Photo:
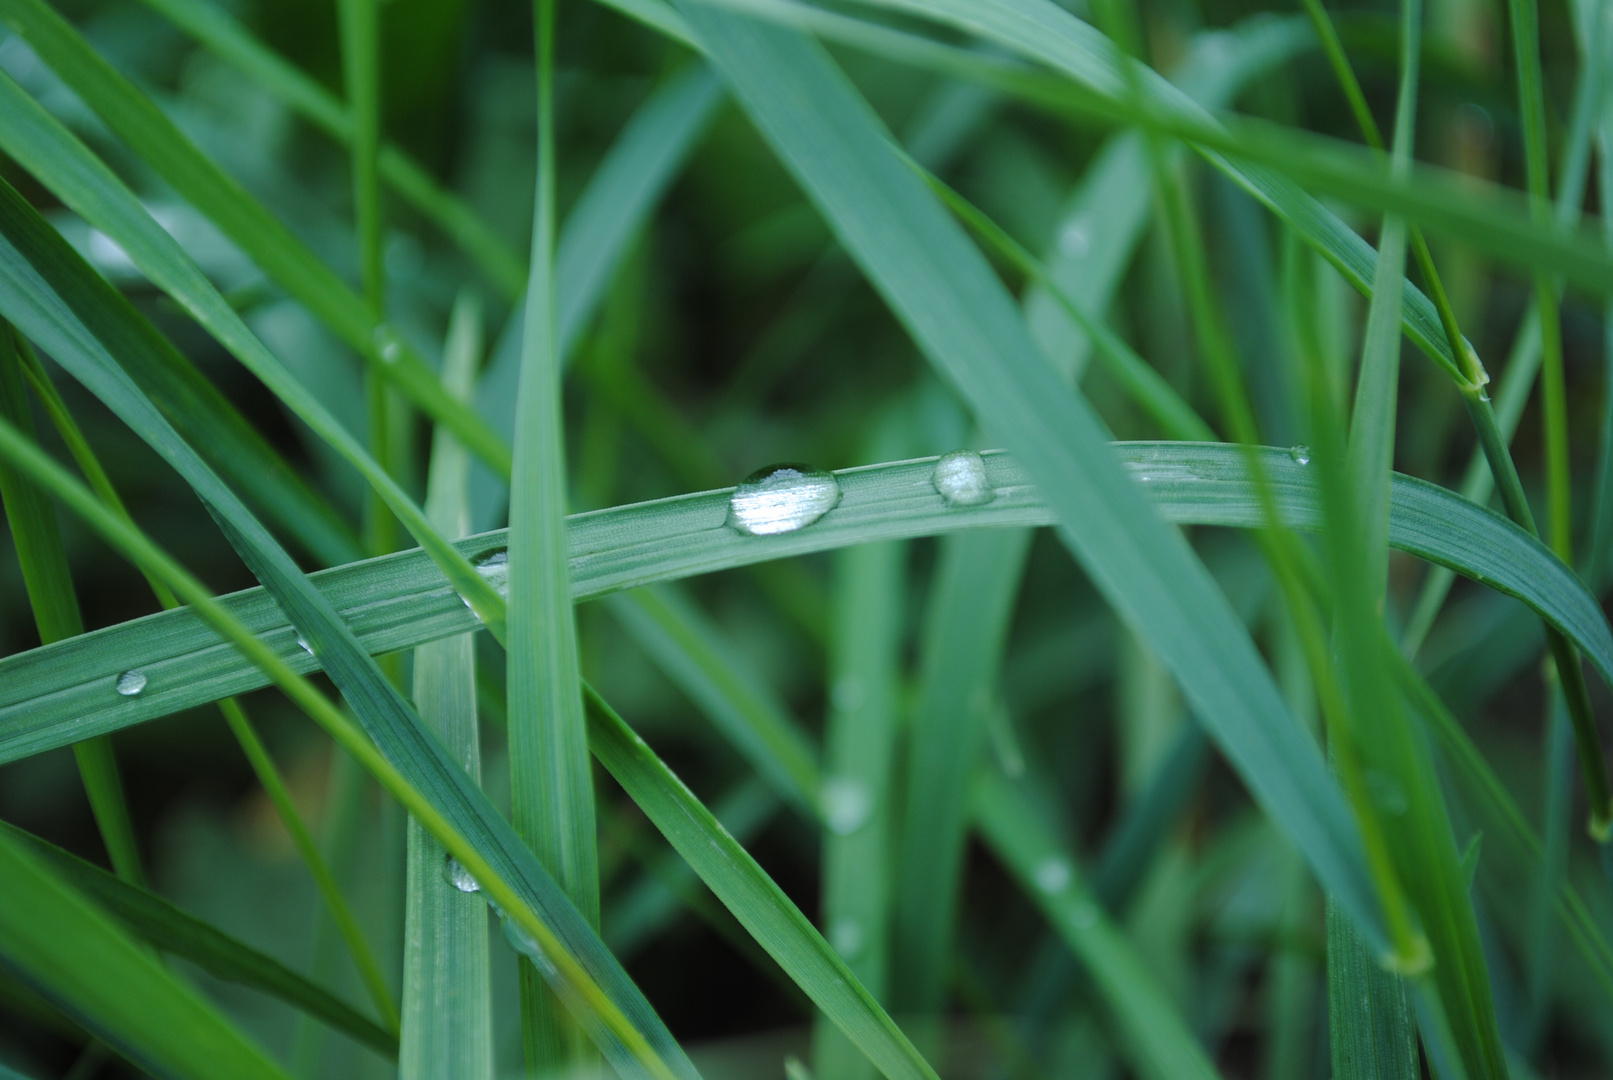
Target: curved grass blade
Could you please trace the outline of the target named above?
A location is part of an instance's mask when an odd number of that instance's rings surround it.
[[[0,822],[0,834],[18,844],[65,882],[156,948],[194,963],[218,978],[270,994],[388,1056],[397,1056],[398,1037],[356,1011],[353,1007],[280,963],[188,914],[156,894],[127,883],[88,862],[8,824]]]
[[[875,116],[820,48],[788,32],[690,1],[679,6],[759,128],[932,363],[971,402],[983,427],[1008,440],[1058,518],[1060,535],[1116,610],[1137,628],[1175,678],[1258,802],[1294,840],[1318,875],[1374,938],[1382,933],[1381,918],[1368,881],[1358,833],[1314,746],[1294,723],[1241,624],[1180,536],[1165,527],[1104,447],[1100,423],[1083,400],[1069,391],[1037,354],[1020,316],[982,258],[919,180],[894,157]]]
[[[145,0],[154,8],[215,54],[256,81],[268,93],[338,141],[350,144],[353,137],[352,117],[343,102],[313,78],[261,42],[221,7],[206,0]],[[525,269],[505,241],[464,202],[440,186],[427,170],[394,145],[382,144],[378,154],[379,174],[398,194],[429,218],[470,257],[508,299],[518,298],[524,287]]]
[[[449,427],[471,450],[504,476],[510,468],[509,449],[469,407],[444,396],[430,367],[393,328],[379,318],[354,291],[242,187],[202,153],[150,99],[99,56],[69,23],[40,0],[0,0],[0,20],[27,42],[129,148],[214,223],[278,285],[304,305],[375,370],[436,421]],[[253,357],[242,354],[240,321],[196,293],[198,284],[171,265],[172,255],[152,250],[153,234],[129,233],[101,217],[103,208],[60,171],[71,158],[19,147],[20,125],[6,124],[0,134],[6,149],[84,218],[118,243],[142,272],[177,301],[242,362],[253,368]],[[9,93],[1,111],[13,120],[38,123],[45,115],[8,78],[1,84]],[[270,387],[301,415],[296,403],[270,381]],[[316,424],[310,425],[329,441],[330,436]]]
[[[286,1080],[286,1074],[195,992],[178,981],[156,958],[9,836],[0,836],[0,962],[126,1057],[157,1075],[224,1080]]]
[[[963,529],[1051,525],[1054,518],[1022,469],[1004,452],[983,454],[996,499],[974,508],[949,507],[933,487],[934,457],[845,470],[835,474],[844,494],[839,505],[811,528],[771,538],[744,537],[726,526],[730,488],[575,515],[568,519],[573,598],[583,600],[634,587],[862,543],[937,535]],[[194,612],[180,609],[95,631],[70,641],[0,659],[0,763],[268,684],[263,675],[239,657]],[[1433,484],[1396,474],[1391,485],[1389,545],[1516,597],[1568,635],[1613,686],[1613,635],[1586,587],[1536,540],[1505,519]],[[476,628],[475,619],[424,552],[412,550],[311,575],[311,580],[372,654],[409,648]],[[1119,443],[1112,447],[1165,519],[1176,523],[1251,528],[1264,522],[1237,446],[1210,444]],[[265,590],[252,588],[219,601],[289,667],[303,673],[318,666],[296,642],[296,634]],[[1322,524],[1313,471],[1282,449],[1260,451],[1286,526],[1315,531]],[[474,558],[503,551],[508,533],[501,530],[456,542],[462,554]],[[108,693],[118,674],[134,666],[149,676],[146,692],[132,699]],[[482,567],[495,587],[504,585],[497,562]]]
[[[680,781],[602,699],[590,690],[587,694],[590,747],[599,760],[763,948],[767,950],[836,1025],[891,1079],[936,1076],[932,1069],[837,954],[779,888]]]
[[[168,584],[234,646],[259,667],[442,842],[500,909],[522,951],[539,959],[546,978],[613,1065],[624,1077],[694,1078],[698,1075],[645,999],[541,865],[370,660],[361,653],[349,630],[240,505],[174,438],[162,438],[161,423],[137,395],[120,400],[120,414],[146,432],[208,500],[222,526],[263,577],[276,585],[276,600],[292,611],[326,670],[384,750],[219,605],[205,587],[123,519],[111,511],[8,424],[0,420],[0,454],[51,491],[107,541]]]
[[[266,386],[361,473],[420,544],[442,560],[445,572],[488,624],[495,637],[503,637],[502,607],[483,582],[426,520],[420,509],[358,442],[261,343],[168,233],[161,229],[129,191],[85,147],[27,97],[8,76],[0,79],[0,144],[58,182],[58,191],[133,257],[164,283]],[[60,350],[87,330],[115,353],[152,349],[159,336],[9,185],[0,185],[0,258],[21,284],[0,294],[0,314],[7,314],[25,335],[47,347],[65,367],[71,359]],[[85,354],[93,360],[100,346]]]

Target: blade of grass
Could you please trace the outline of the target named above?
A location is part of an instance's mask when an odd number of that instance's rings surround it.
[[[131,149],[222,231],[268,275],[433,419],[450,427],[465,445],[503,476],[510,471],[509,449],[469,407],[443,396],[433,371],[390,325],[378,319],[373,309],[256,200],[206,156],[138,89],[97,54],[70,24],[40,0],[5,0],[0,5],[0,20],[26,41]],[[171,296],[250,368],[253,360],[241,354],[235,326],[193,295],[194,285],[175,280],[172,269],[151,261],[149,247],[102,221],[95,208],[76,203],[75,192],[41,179],[82,216],[115,241],[153,282]],[[63,163],[20,153],[12,140],[16,130],[10,125],[0,137],[9,152],[32,171]],[[3,107],[8,115],[39,107],[13,100]],[[25,97],[8,79],[5,86],[14,96]],[[285,401],[281,388],[269,384]]]
[[[42,645],[83,634],[82,617],[53,505],[42,491],[9,467],[0,466],[0,498],[15,546],[25,588]],[[74,754],[84,789],[109,859],[120,876],[138,886],[144,879],[137,844],[110,736],[96,736],[74,745]],[[33,423],[13,329],[0,321],[0,415],[33,438]]]
[[[888,1078],[932,1077],[936,1074],[833,949],[747,853],[607,704],[591,691],[587,695],[590,745],[599,760],[758,942],[771,954],[823,1011]]]
[[[396,765],[360,729],[224,609],[207,589],[133,527],[98,503],[95,498],[7,423],[0,421],[0,454],[54,494],[107,541],[168,584],[238,650],[260,667],[442,843],[503,913],[511,940],[526,954],[543,959],[543,973],[618,1071],[630,1077],[693,1078],[698,1075],[641,995],[572,904],[492,806],[412,712],[374,664],[352,663],[360,654],[349,632],[300,575],[270,572],[290,561],[260,534],[241,544],[260,563],[259,572],[277,585],[276,599],[294,612],[325,667],[358,715],[400,764]],[[188,468],[193,483],[207,492],[221,520],[250,529],[256,525],[212,478]],[[139,412],[136,399],[120,402],[125,418]]]
[[[638,586],[857,544],[944,534],[955,530],[1049,525],[1056,520],[1021,468],[1004,452],[983,455],[995,500],[974,508],[948,507],[931,482],[936,458],[843,470],[835,475],[843,491],[842,503],[809,529],[768,538],[745,537],[724,526],[732,488],[575,515],[567,522],[574,600],[583,600]],[[0,658],[0,763],[267,684],[264,676],[234,654],[194,612],[180,610],[112,626],[66,643]],[[1389,543],[1394,547],[1522,600],[1573,639],[1606,681],[1613,685],[1613,634],[1585,586],[1535,539],[1499,515],[1472,505],[1444,488],[1397,474],[1392,481]],[[312,575],[313,582],[372,654],[409,648],[476,628],[477,623],[428,557],[416,550]],[[1248,529],[1265,521],[1238,447],[1211,444],[1121,443],[1112,447],[1167,521]],[[266,591],[254,588],[220,601],[291,669],[310,672],[318,665],[296,642],[296,633]],[[1264,449],[1262,461],[1286,525],[1314,532],[1322,522],[1313,470],[1294,461],[1287,450]],[[472,558],[503,550],[508,536],[503,530],[459,541],[458,550]],[[119,673],[132,667],[148,674],[147,690],[133,699],[107,692]],[[483,567],[493,585],[505,583],[496,563]]]
[[[151,6],[200,43],[260,85],[265,91],[338,141],[351,145],[355,135],[353,118],[344,103],[321,84],[258,40],[225,10],[207,0],[145,0]],[[409,203],[427,217],[477,263],[484,276],[508,298],[517,298],[523,290],[526,271],[502,238],[457,196],[441,187],[427,170],[394,145],[382,144],[377,161],[381,178]]]
[[[94,156],[20,91],[9,78],[0,79],[0,144],[54,177],[81,209],[95,204],[89,215],[134,258],[147,258],[177,295],[185,297],[192,314],[205,313],[208,326],[272,391],[386,497],[389,508],[425,548],[444,560],[445,571],[498,637],[504,632],[497,599],[483,581],[442,539],[400,487],[296,378],[261,344],[178,245]],[[34,268],[27,275],[44,274],[55,292],[73,308],[72,321],[83,320],[97,337],[118,342],[114,352],[152,349],[157,336],[126,301],[88,266],[9,186],[0,187],[0,230],[10,237],[5,250]],[[12,321],[30,338],[43,344],[46,338],[29,327],[18,306],[40,299],[17,294],[4,297]],[[34,310],[27,318],[60,318]]]
[[[286,1074],[195,992],[178,981],[148,951],[9,837],[0,835],[0,959],[11,969],[139,1066],[163,1076],[285,1080]]]
[[[403,1003],[399,1080],[492,1080],[494,1070],[487,917],[482,900],[448,880],[448,852],[415,820],[408,824]],[[475,782],[481,775],[476,703],[474,636],[467,634],[422,646],[415,652],[414,698],[422,719],[442,740],[445,748]],[[426,505],[427,516],[445,535],[457,537],[468,531],[468,457],[445,429],[434,437]],[[471,294],[461,292],[450,321],[443,376],[446,391],[464,400],[471,395],[480,351],[480,307]]]
[[[829,829],[823,838],[821,924],[831,945],[876,1001],[887,998],[892,911],[889,869],[893,861],[894,757],[899,718],[907,548],[902,543],[856,545],[837,554],[832,572],[831,629],[828,681],[830,705],[825,733],[824,788]],[[822,1017],[814,1026],[812,1059],[818,1075],[856,1080],[872,1075],[864,1058],[841,1033]]]
[[[156,894],[127,883],[88,862],[8,824],[0,822],[0,833],[45,865],[63,881],[156,948],[194,963],[218,978],[267,993],[390,1057],[397,1054],[398,1037],[360,1014],[353,1007],[280,963],[182,911]]]
[[[599,915],[597,830],[565,537],[566,475],[561,394],[562,368],[556,322],[554,246],[555,182],[554,44],[557,0],[535,0],[538,155],[533,233],[515,418],[515,466],[511,483],[509,569],[508,729],[513,822],[591,927],[597,927]],[[587,1052],[532,964],[521,964],[522,1030],[529,1076],[587,1065]]]

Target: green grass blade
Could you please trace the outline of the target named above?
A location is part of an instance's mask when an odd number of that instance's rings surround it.
[[[1102,992],[1132,1065],[1141,1075],[1160,1080],[1185,1077],[1212,1078],[1220,1076],[1197,1039],[1151,971],[1082,880],[1070,853],[1061,846],[1057,833],[1041,820],[1023,792],[988,768],[974,783],[974,808],[979,827],[992,848],[1067,945],[1078,956]]]
[[[659,668],[715,722],[723,734],[769,782],[777,794],[811,819],[816,817],[819,763],[815,747],[803,737],[788,711],[764,683],[750,675],[715,626],[685,597],[669,585],[608,597],[606,607]]]
[[[509,473],[509,450],[471,409],[444,396],[429,365],[342,280],[232,178],[205,156],[143,93],[102,59],[74,28],[40,0],[6,0],[0,7],[0,20],[31,45],[40,56],[143,161],[208,218],[279,285],[329,327],[368,364],[435,420],[450,427],[463,442],[500,474]],[[114,240],[153,282],[173,297],[250,368],[253,359],[241,354],[237,330],[216,306],[194,296],[196,287],[151,249],[152,236],[143,240],[101,219],[98,209],[57,170],[66,160],[24,151],[15,143],[19,125],[7,124],[0,137],[8,151],[81,215]],[[19,108],[34,113],[38,107],[12,99],[3,110],[16,121],[43,119],[20,115]],[[24,97],[7,78],[8,96]]]
[[[115,384],[101,389],[118,402],[120,414],[166,453],[216,510],[217,519],[262,576],[275,585],[275,601],[291,612],[329,675],[386,752],[223,608],[201,584],[127,522],[110,511],[6,422],[0,421],[0,454],[49,490],[119,550],[161,578],[235,647],[259,667],[442,842],[504,914],[511,938],[526,955],[541,958],[545,977],[617,1070],[626,1077],[692,1078],[698,1075],[636,987],[534,856],[361,650],[341,620],[239,504],[167,430],[127,383],[120,391]]]
[[[590,744],[598,759],[751,934],[841,1030],[888,1078],[935,1077],[931,1068],[838,955],[760,867],[644,743],[596,694],[587,694]]]
[[[1050,525],[1055,519],[1027,476],[1006,453],[983,455],[997,499],[974,508],[948,507],[931,484],[935,458],[843,470],[836,475],[844,493],[840,505],[807,530],[766,538],[744,537],[725,525],[731,488],[576,515],[568,521],[573,597],[578,601],[640,586],[862,543],[944,534],[955,530]],[[269,680],[229,649],[195,612],[180,610],[109,627],[60,644],[0,658],[0,763],[262,686]],[[1522,600],[1573,639],[1606,681],[1613,685],[1613,638],[1593,596],[1541,543],[1510,522],[1438,486],[1396,474],[1392,482],[1389,545]],[[311,580],[372,654],[409,648],[476,628],[476,621],[426,554],[415,550],[311,575]],[[1113,446],[1161,513],[1175,523],[1252,529],[1265,521],[1238,447],[1210,444],[1124,443]],[[1314,532],[1322,523],[1313,470],[1294,461],[1286,450],[1266,449],[1262,461],[1286,525]],[[304,672],[317,668],[270,595],[254,588],[221,601],[292,669]],[[131,699],[106,692],[120,672],[133,666],[149,674],[146,693]],[[502,530],[458,542],[459,551],[472,557],[503,550],[508,534]]]
[[[218,978],[270,994],[388,1056],[396,1056],[399,1039],[343,1001],[277,961],[182,911],[156,894],[124,882],[92,864],[8,824],[0,823],[0,833],[44,864],[62,880],[158,949],[196,964]]]
[[[486,905],[478,897],[461,891],[445,877],[448,853],[417,821],[409,821],[408,836],[400,1080],[492,1080],[493,1050]],[[466,634],[421,646],[415,653],[413,697],[421,716],[474,781],[480,778],[473,635]],[[433,444],[426,508],[429,519],[446,535],[459,537],[469,530],[468,457],[447,431],[437,431]],[[444,365],[444,389],[464,400],[470,396],[480,351],[480,307],[463,293],[451,318]]]
[[[1416,1078],[1420,1076],[1415,1031],[1400,977],[1384,969],[1371,949],[1343,914],[1330,906],[1326,922],[1329,987],[1328,1012],[1332,1074],[1340,1080],[1363,1078]]]
[[[837,554],[832,571],[831,634],[828,680],[830,703],[825,735],[825,786],[839,797],[823,840],[821,923],[828,939],[876,1001],[887,994],[891,922],[889,870],[893,855],[894,750],[900,719],[901,672],[907,547],[899,543],[857,545]],[[818,1074],[856,1080],[869,1075],[868,1064],[843,1035],[821,1018],[813,1032],[813,1062]]]
[[[127,189],[73,137],[28,99],[9,78],[1,78],[0,142],[14,151],[25,145],[34,165],[49,172],[84,200],[79,209],[95,204],[86,216],[101,219],[100,227],[134,257],[148,257],[190,307],[275,394],[365,477],[416,540],[443,560],[444,570],[497,636],[502,636],[501,605],[479,576],[452,550],[400,487],[293,375],[261,344],[168,233],[162,230]],[[115,353],[134,347],[150,348],[154,335],[136,314],[10,187],[0,188],[0,229],[9,239],[1,255],[36,268],[17,271],[37,280],[42,273],[55,297],[34,294],[44,283],[30,285],[30,295],[20,293],[4,298],[13,322],[29,337],[46,345],[44,325],[58,326],[63,318],[89,329],[104,342],[116,340]],[[64,302],[72,306],[72,313],[45,314],[44,309]],[[37,332],[30,328],[30,320],[45,320]]]
[[[10,837],[0,837],[0,954],[7,966],[136,1064],[159,1075],[196,1078],[285,1080],[286,1074],[195,992],[178,981],[147,951]]]
[[[42,645],[83,634],[82,618],[53,505],[41,490],[9,467],[0,466],[0,498],[15,546],[25,588]],[[83,785],[110,861],[121,877],[135,884],[144,883],[139,851],[110,738],[101,735],[74,745],[74,753]],[[0,321],[0,415],[32,437],[32,416],[24,385],[22,361],[12,328]]]
[[[1165,528],[1104,447],[1099,423],[1085,402],[1071,393],[1042,361],[1000,283],[920,181],[893,156],[876,119],[819,48],[788,32],[690,2],[680,8],[760,129],[933,364],[964,394],[984,428],[1006,438],[1053,509],[1061,535],[1103,594],[1146,637],[1261,805],[1295,841],[1321,879],[1347,902],[1353,917],[1376,936],[1382,924],[1366,876],[1359,836],[1313,745],[1298,730],[1244,630],[1181,537]]]
[[[997,706],[997,684],[1020,579],[1032,536],[1028,530],[963,533],[943,539],[926,617],[918,691],[910,721],[904,773],[909,778],[903,810],[893,909],[892,999],[900,1012],[933,1018],[943,1008],[957,926],[963,859],[967,837],[969,781],[977,770],[992,708]]]

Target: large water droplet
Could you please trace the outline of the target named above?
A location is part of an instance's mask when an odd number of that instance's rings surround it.
[[[121,674],[116,683],[116,690],[118,694],[128,697],[139,696],[147,686],[147,678],[145,674],[137,670],[130,670]]]
[[[945,454],[938,460],[933,476],[934,485],[946,501],[952,506],[977,506],[991,502],[996,494],[989,481],[984,460],[976,451],[964,449]]]
[[[1297,463],[1301,465],[1308,465],[1311,460],[1311,450],[1306,444],[1294,444],[1289,451],[1289,456]]]
[[[863,951],[865,939],[861,924],[853,919],[842,918],[834,921],[829,928],[828,941],[843,960],[851,961],[856,959]]]
[[[761,469],[748,476],[735,490],[730,500],[728,523],[742,533],[759,536],[787,533],[806,527],[819,519],[839,503],[842,493],[836,478],[826,471],[799,464],[780,464]]]
[[[1073,879],[1073,870],[1069,862],[1061,856],[1051,856],[1044,859],[1036,866],[1033,874],[1036,885],[1045,893],[1054,894],[1061,892],[1069,886]]]
[[[451,855],[446,855],[443,867],[443,876],[446,881],[455,888],[464,893],[475,893],[480,891],[479,883],[460,862]]]
[[[833,833],[844,836],[853,834],[866,823],[872,810],[872,797],[867,786],[857,779],[844,777],[830,777],[824,781],[820,794],[820,803],[826,823]]]

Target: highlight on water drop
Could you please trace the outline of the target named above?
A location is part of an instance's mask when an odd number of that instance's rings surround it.
[[[1295,444],[1289,450],[1289,455],[1293,461],[1301,465],[1308,465],[1311,460],[1311,450],[1306,444]]]
[[[128,697],[139,696],[147,686],[147,677],[143,672],[136,670],[131,670],[123,673],[118,677],[116,684],[116,690],[118,694]]]
[[[748,535],[763,536],[793,532],[816,522],[839,503],[843,492],[832,473],[808,465],[785,463],[766,467],[751,474],[736,488],[730,499],[728,522],[735,529]]]
[[[987,504],[994,500],[996,493],[988,478],[984,458],[978,453],[969,449],[960,449],[945,454],[938,460],[933,476],[933,484],[949,505],[969,507]]]
[[[443,866],[443,877],[451,885],[462,893],[474,893],[479,892],[481,888],[479,883],[461,863],[451,855],[445,855]]]

